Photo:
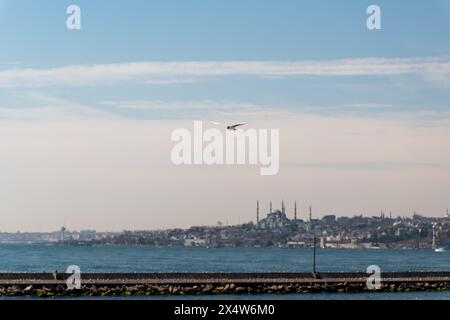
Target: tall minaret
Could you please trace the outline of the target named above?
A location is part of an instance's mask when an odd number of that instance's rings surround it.
[[[270,213],[272,213],[272,201],[270,201]]]
[[[312,207],[310,204],[309,213],[309,220],[311,223],[312,219]]]
[[[257,202],[256,213],[257,221],[257,225],[259,222],[259,200]]]
[[[285,214],[285,210],[284,201],[282,201],[282,213]]]
[[[432,250],[435,250],[436,248],[436,224],[433,224],[432,229]]]
[[[297,220],[297,203],[295,200],[294,209],[294,220]]]
[[[61,238],[61,243],[64,244],[64,239],[65,241],[64,234],[66,230],[65,226],[63,226],[62,228],[61,226],[61,230],[60,234]]]

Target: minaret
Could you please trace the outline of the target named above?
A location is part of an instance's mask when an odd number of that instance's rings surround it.
[[[67,229],[63,226],[62,228],[61,226],[61,234],[60,232],[61,238],[61,243],[64,244],[64,239],[65,241],[64,237],[64,233],[66,230]]]
[[[257,221],[257,224],[259,224],[259,199],[257,202],[256,213],[257,220],[256,218]]]
[[[294,209],[294,220],[297,220],[297,204],[295,200]]]
[[[282,201],[282,213],[285,214],[285,210],[284,201]]]
[[[312,220],[312,207],[310,204],[309,213],[309,222],[313,221]]]
[[[272,201],[270,201],[270,213],[272,213]]]
[[[432,231],[433,229],[432,238],[432,250],[435,250],[436,248],[436,226],[434,223],[432,227],[433,228]]]

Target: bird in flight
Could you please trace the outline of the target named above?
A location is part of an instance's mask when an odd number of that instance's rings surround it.
[[[229,126],[227,126],[227,130],[237,131],[236,130],[237,127],[245,125],[247,123],[240,123],[242,124],[237,124]]]

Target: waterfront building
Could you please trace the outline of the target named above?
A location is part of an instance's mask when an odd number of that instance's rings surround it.
[[[266,229],[271,229],[282,228],[287,227],[292,225],[292,224],[291,220],[287,218],[286,213],[285,205],[283,200],[282,203],[281,210],[277,210],[273,212],[272,211],[272,204],[270,201],[270,211],[267,215],[266,218],[262,219],[257,223],[257,227],[259,228]]]
[[[322,217],[322,221],[326,224],[331,224],[336,222],[336,216],[334,215],[326,215]]]

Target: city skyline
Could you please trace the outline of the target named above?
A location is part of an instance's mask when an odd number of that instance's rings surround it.
[[[316,220],[320,220],[326,217],[333,216],[337,218],[350,218],[361,217],[368,218],[381,217],[395,220],[402,219],[410,219],[416,217],[421,217],[435,219],[450,218],[450,214],[449,209],[445,209],[442,214],[432,215],[424,215],[414,211],[409,214],[397,214],[390,211],[381,210],[377,213],[365,213],[342,215],[336,215],[332,212],[315,213],[311,204],[307,205],[302,212],[300,205],[299,207],[296,200],[290,205],[284,200],[280,200],[280,206],[274,205],[275,201],[269,200],[266,204],[261,205],[262,201],[257,200],[256,205],[256,212],[253,219],[246,221],[239,221],[236,223],[230,223],[229,219],[225,218],[218,221],[214,224],[204,224],[180,226],[174,225],[160,227],[162,228],[148,229],[133,228],[127,229],[123,228],[114,230],[98,228],[91,228],[87,227],[82,229],[74,229],[65,223],[59,229],[31,230],[23,230],[7,231],[0,229],[0,233],[56,233],[64,231],[73,232],[94,231],[102,233],[116,233],[126,231],[152,231],[178,229],[183,229],[199,227],[209,227],[236,226],[248,224],[253,224],[258,225],[260,221],[266,219],[272,214],[282,214],[292,221],[297,221],[310,222]]]
[[[373,1],[284,1],[229,1],[221,3],[154,1],[113,2],[0,0],[0,86],[0,206],[1,230],[56,230],[65,224],[77,230],[94,228],[103,230],[154,229],[173,226],[212,225],[227,219],[231,225],[254,219],[254,199],[284,199],[288,210],[297,198],[299,217],[308,213],[307,201],[317,213],[341,215],[375,214],[383,210],[406,216],[416,213],[437,216],[449,207],[450,177],[450,5],[448,1],[436,0],[421,3],[406,1],[376,1],[381,10],[381,30],[367,29],[367,8]],[[279,129],[279,172],[272,176],[259,176],[259,168],[249,165],[173,165],[170,156],[174,144],[170,137],[177,128],[192,130],[194,120],[203,121],[205,128],[216,128],[223,134],[229,124],[247,123],[244,129]],[[77,4],[81,11],[81,30],[68,30],[66,23],[68,5]]]
[[[317,238],[321,249],[422,249],[444,252],[448,248],[449,240],[450,212],[446,211],[445,217],[425,217],[415,213],[412,217],[395,217],[382,211],[379,216],[365,217],[361,215],[350,217],[337,217],[331,214],[320,217],[314,216],[310,205],[307,221],[297,218],[296,202],[292,214],[287,213],[283,200],[280,209],[274,209],[271,201],[269,212],[261,217],[259,201],[256,202],[256,221],[251,221],[236,225],[225,225],[219,222],[214,226],[192,226],[188,228],[176,228],[153,230],[124,230],[117,232],[105,232],[94,230],[73,230],[63,227],[58,231],[44,233],[40,232],[20,232],[10,233],[0,232],[0,244],[47,244],[71,246],[121,246],[172,247],[196,247],[217,248],[230,247],[237,248],[241,247],[250,248],[272,247],[279,248],[310,248],[315,246]]]

